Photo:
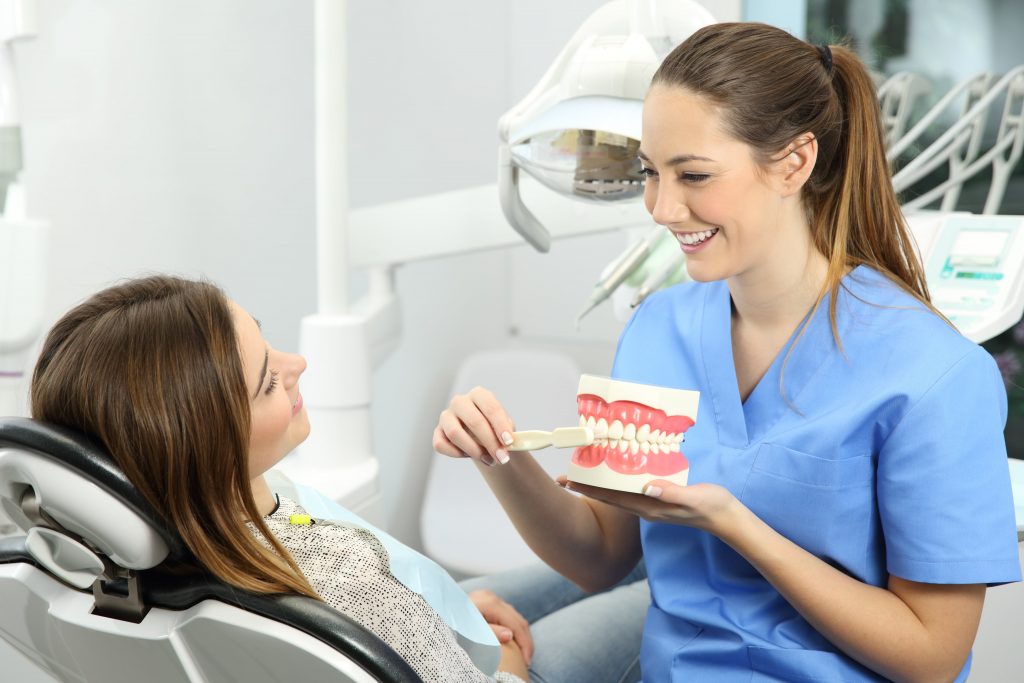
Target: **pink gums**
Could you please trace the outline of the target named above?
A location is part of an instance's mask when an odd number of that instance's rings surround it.
[[[646,454],[641,450],[634,454],[630,449],[623,450],[605,445],[594,445],[576,448],[572,459],[573,463],[582,467],[596,467],[603,461],[614,471],[623,474],[639,474],[646,473],[658,476],[670,475],[688,469],[688,461],[681,452],[651,452]],[[578,411],[581,416],[598,420],[604,418],[609,425],[618,419],[622,424],[649,425],[652,431],[659,430],[663,433],[685,433],[695,422],[687,416],[669,416],[662,410],[631,401],[615,401],[609,404],[596,395],[580,394],[578,398]]]

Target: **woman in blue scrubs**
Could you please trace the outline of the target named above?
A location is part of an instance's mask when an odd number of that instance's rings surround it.
[[[1003,433],[1006,394],[992,357],[958,333],[931,305],[925,279],[891,183],[873,84],[863,64],[847,48],[809,45],[776,28],[758,24],[716,24],[700,30],[665,58],[645,99],[640,157],[648,177],[644,200],[654,219],[678,239],[693,281],[648,297],[622,333],[612,374],[619,379],[701,391],[698,424],[686,434],[690,486],[681,487],[652,478],[643,496],[560,482],[585,496],[573,496],[551,484],[532,457],[503,450],[514,424],[494,395],[480,388],[455,398],[440,419],[433,445],[442,454],[472,457],[529,545],[551,566],[587,590],[610,586],[645,557],[652,594],[640,652],[644,681],[965,681],[987,586],[1021,579]],[[581,625],[582,632],[613,629],[610,624]]]

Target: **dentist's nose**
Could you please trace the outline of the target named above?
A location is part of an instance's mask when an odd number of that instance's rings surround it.
[[[683,193],[674,188],[666,187],[661,182],[656,185],[651,184],[645,190],[645,205],[655,223],[666,226],[684,222],[690,218],[690,213]]]

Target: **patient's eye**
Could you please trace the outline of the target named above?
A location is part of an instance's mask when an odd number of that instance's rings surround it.
[[[270,370],[270,381],[265,392],[266,395],[269,395],[276,387],[278,383],[279,372],[275,370]]]

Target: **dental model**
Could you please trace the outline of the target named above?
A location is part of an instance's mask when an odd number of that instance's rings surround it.
[[[574,482],[630,492],[641,493],[644,486],[653,479],[663,479],[685,486],[688,478],[688,462],[680,448],[685,433],[696,422],[699,392],[627,382],[593,375],[581,375],[577,397],[580,426],[592,429],[594,437],[593,444],[576,448],[569,467],[568,479]]]

